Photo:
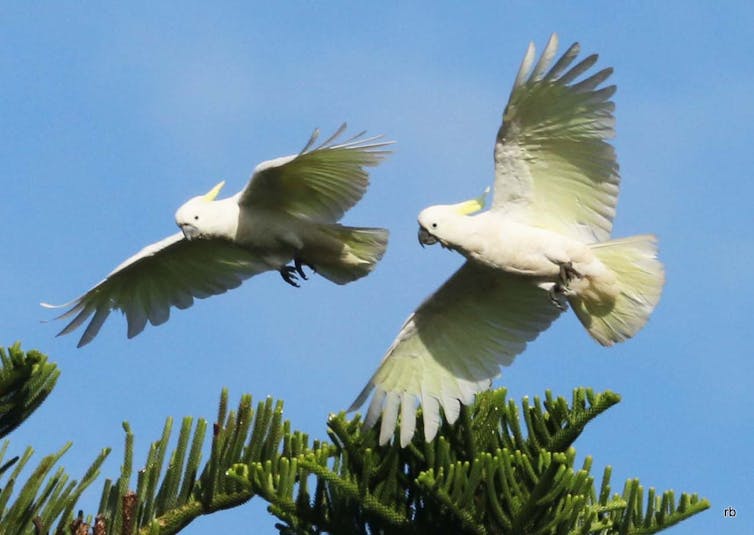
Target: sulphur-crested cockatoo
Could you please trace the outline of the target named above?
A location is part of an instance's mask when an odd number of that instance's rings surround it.
[[[440,406],[450,424],[458,418],[461,403],[467,404],[499,374],[499,365],[506,365],[557,318],[568,302],[593,339],[606,346],[630,338],[644,325],[658,301],[664,281],[663,266],[657,259],[656,239],[650,235],[610,240],[619,184],[618,166],[613,148],[606,140],[614,134],[613,86],[600,87],[612,72],[611,68],[585,75],[598,59],[595,54],[573,65],[580,48],[574,43],[553,66],[558,40],[553,34],[536,65],[534,45],[530,44],[513,86],[494,148],[495,173],[494,196],[489,211],[478,213],[484,206],[484,197],[452,205],[432,206],[419,214],[419,240],[423,245],[437,242],[466,256],[467,262],[408,318],[378,369],[350,410],[359,407],[374,390],[365,423],[370,426],[382,415],[380,443],[390,440],[400,413],[400,443],[405,446],[414,434],[416,401],[422,405],[425,439],[432,440],[440,423]]]
[[[342,142],[336,141],[345,129],[345,123],[332,137],[315,147],[318,131],[314,132],[306,146],[297,154],[263,162],[256,167],[246,187],[231,197],[217,200],[223,181],[206,194],[192,198],[177,210],[175,220],[181,231],[146,247],[119,265],[101,282],[77,299],[59,307],[71,307],[58,318],[75,316],[58,335],[69,333],[92,317],[77,346],[82,347],[95,337],[112,309],[120,309],[127,317],[129,339],[140,333],[148,322],[158,326],[168,320],[171,305],[183,310],[193,304],[193,298],[205,298],[239,286],[243,280],[264,271],[278,270],[286,282],[297,287],[297,275],[306,279],[302,266],[306,265],[332,282],[345,284],[367,275],[381,258],[386,249],[388,233],[385,229],[347,227],[335,223],[364,196],[369,181],[366,167],[377,165],[386,154],[388,143],[376,137],[365,138],[362,133]]]

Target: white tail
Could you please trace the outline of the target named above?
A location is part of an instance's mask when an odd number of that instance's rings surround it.
[[[576,315],[592,337],[602,345],[607,346],[630,338],[644,326],[659,300],[665,279],[663,266],[657,257],[657,241],[654,235],[639,235],[631,237],[592,244],[591,248],[595,255],[615,276],[615,282],[618,292],[614,300],[597,302],[576,294],[569,296],[569,301]]]
[[[348,227],[335,224],[321,224],[318,229],[333,244],[337,244],[337,251],[332,251],[328,254],[321,254],[317,258],[317,253],[313,251],[309,254],[306,250],[302,251],[302,256],[312,263],[318,274],[337,284],[345,284],[363,277],[372,271],[383,255],[387,247],[388,231],[380,228],[368,228]]]

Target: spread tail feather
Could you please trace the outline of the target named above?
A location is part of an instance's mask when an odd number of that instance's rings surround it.
[[[665,279],[663,266],[657,257],[657,241],[654,235],[639,235],[631,237],[593,244],[591,247],[595,255],[615,276],[615,285],[618,291],[614,300],[598,302],[577,294],[570,295],[569,300],[576,315],[592,337],[602,345],[609,346],[630,338],[644,326],[659,300]]]
[[[348,227],[336,224],[321,224],[319,230],[329,238],[338,243],[337,252],[311,261],[318,274],[337,284],[346,284],[365,276],[372,271],[384,254],[387,246],[388,238],[388,230],[379,228],[368,228]],[[307,256],[304,251],[303,257]]]

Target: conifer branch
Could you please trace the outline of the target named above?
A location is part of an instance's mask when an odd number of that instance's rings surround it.
[[[467,533],[509,532],[514,533],[653,533],[706,509],[710,504],[694,495],[683,494],[677,502],[670,491],[657,498],[650,489],[646,513],[642,509],[642,490],[637,481],[628,481],[622,495],[611,496],[608,467],[598,492],[591,474],[592,460],[587,456],[581,468],[574,468],[576,454],[571,445],[590,421],[621,400],[618,395],[610,392],[597,394],[588,389],[574,389],[571,403],[546,391],[545,401],[524,399],[520,407],[505,398],[504,389],[479,395],[476,404],[452,426],[444,424],[435,440],[426,444],[418,431],[412,443],[402,450],[395,444],[378,447],[376,431],[362,429],[359,416],[349,420],[342,414],[331,417],[327,425],[335,450],[314,447],[310,454],[282,455],[274,462],[233,466],[233,476],[272,504],[270,510],[285,524],[277,526],[282,533],[346,533],[432,531]],[[312,501],[305,486],[311,475],[317,477],[317,490]]]
[[[588,423],[621,400],[617,394],[575,388],[570,403],[550,393],[514,404],[502,389],[479,395],[473,407],[464,407],[455,425],[443,424],[435,440],[424,442],[421,416],[414,439],[405,449],[395,443],[380,447],[375,429],[364,429],[359,416],[332,415],[328,423],[329,441],[312,441],[283,420],[282,403],[268,398],[253,408],[250,395],[243,395],[235,411],[229,410],[227,390],[222,392],[207,461],[201,466],[209,423],[203,419],[183,418],[174,447],[170,449],[173,421],[169,417],[159,439],[151,444],[143,467],[138,470],[134,487],[134,434],[125,422],[125,452],[119,478],[105,481],[97,516],[72,515],[82,493],[94,481],[109,450],[103,450],[79,483],[71,479],[57,464],[70,445],[42,459],[20,488],[16,485],[32,454],[31,448],[7,462],[8,442],[0,446],[0,525],[22,534],[166,535],[176,533],[199,516],[242,504],[255,496],[267,501],[281,534],[426,532],[491,533],[645,534],[658,532],[708,508],[710,503],[695,494],[647,491],[635,479],[626,482],[620,494],[611,492],[610,467],[604,469],[599,487],[591,474],[592,460],[587,456],[580,468],[574,466],[576,455],[572,445]],[[38,352],[22,353],[17,344],[6,353],[0,350],[0,410],[0,429],[13,429],[48,395],[58,375],[57,368]]]
[[[34,350],[24,353],[18,342],[7,349],[0,347],[0,438],[4,437],[21,424],[47,397],[54,387],[60,373],[55,364],[47,362],[47,357],[39,352]]]
[[[62,468],[57,467],[58,461],[72,445],[68,442],[56,453],[44,457],[25,478],[25,482],[19,486],[20,478],[29,464],[34,452],[31,447],[27,447],[22,455],[6,460],[10,443],[6,439],[0,449],[0,523],[5,533],[49,533],[57,520],[57,533],[68,529],[76,503],[84,491],[99,474],[99,469],[109,453],[109,449],[102,450],[80,481],[71,480]],[[0,436],[5,436],[25,421],[48,396],[54,387],[60,373],[56,365],[48,361],[46,356],[37,351],[24,352],[18,342],[7,349],[0,347]]]

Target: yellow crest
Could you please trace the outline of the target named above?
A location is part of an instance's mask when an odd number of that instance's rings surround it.
[[[209,192],[208,192],[202,197],[204,200],[211,201],[215,200],[225,183],[224,179],[223,181],[214,186]]]
[[[488,186],[479,197],[453,205],[456,212],[462,215],[470,215],[483,209],[486,201],[486,197],[490,189]]]

